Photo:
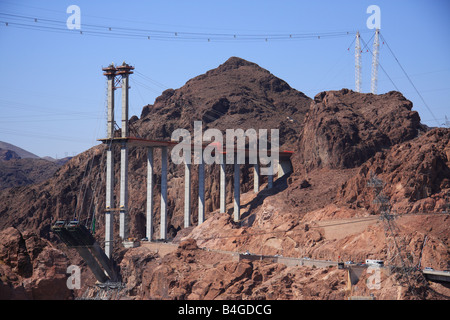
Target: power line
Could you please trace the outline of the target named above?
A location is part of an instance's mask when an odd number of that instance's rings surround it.
[[[167,89],[168,87],[168,86],[157,81],[151,78],[140,72],[135,70],[135,75],[157,86],[163,89]]]
[[[378,62],[378,66],[381,68],[392,84],[395,87],[396,91],[400,91],[399,89],[393,81],[392,79],[386,71],[381,64],[381,63]],[[374,54],[365,41],[364,41],[361,36],[361,39],[367,48],[367,49],[372,55]]]
[[[161,91],[153,88],[135,79],[130,79],[132,83],[136,84],[137,85],[154,93],[159,94],[161,93]]]
[[[59,135],[53,135],[43,134],[39,132],[25,132],[21,130],[17,130],[2,128],[0,128],[0,132],[4,134],[7,134],[15,136],[20,136],[31,137],[36,139],[57,140],[75,142],[85,142],[88,140],[78,137],[67,137]]]
[[[383,41],[384,42],[394,58],[403,72],[414,89],[426,107],[437,124],[438,126],[440,125],[438,120],[436,118],[432,111],[420,93],[403,67],[400,63],[398,59],[383,36],[380,34],[381,37]]]
[[[189,41],[198,41],[219,42],[230,41],[243,42],[266,41],[284,41],[333,38],[354,35],[356,31],[341,31],[323,32],[301,33],[272,33],[260,34],[256,33],[248,34],[228,33],[206,32],[194,32],[152,29],[131,28],[83,23],[83,30],[69,30],[65,21],[14,14],[10,13],[0,12],[0,16],[4,16],[0,22],[6,26],[52,32],[70,32],[75,34],[90,35],[105,37],[113,37],[168,41],[178,40]]]

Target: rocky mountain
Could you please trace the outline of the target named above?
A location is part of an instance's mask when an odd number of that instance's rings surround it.
[[[0,141],[0,189],[21,186],[43,182],[52,176],[60,166],[69,160],[48,161],[47,159],[41,158],[23,149],[8,143]]]
[[[53,176],[53,175],[60,166],[56,163],[51,162],[43,159],[12,159],[8,161],[0,161],[0,189],[10,188],[43,182]]]
[[[11,150],[5,149],[0,149],[0,161],[7,161],[13,159],[20,159],[20,156],[15,152]]]
[[[294,172],[275,181],[274,187],[254,194],[252,190],[252,169],[242,165],[241,184],[241,223],[235,223],[230,216],[232,201],[232,166],[227,166],[227,200],[230,205],[228,213],[219,214],[219,169],[214,165],[206,166],[206,221],[197,227],[197,172],[193,165],[192,182],[191,227],[183,230],[183,187],[184,168],[169,162],[168,187],[168,237],[181,244],[177,251],[164,256],[145,247],[124,249],[117,245],[113,256],[120,268],[128,298],[197,299],[213,298],[254,299],[342,299],[346,297],[345,273],[336,270],[286,267],[276,263],[227,261],[216,251],[209,252],[199,248],[278,255],[319,259],[363,261],[367,258],[385,259],[387,255],[383,226],[372,203],[373,195],[366,182],[374,173],[387,183],[386,191],[396,209],[404,213],[427,211],[435,215],[406,215],[398,218],[400,236],[404,237],[415,262],[441,269],[449,268],[450,262],[448,216],[441,212],[446,211],[449,173],[449,129],[428,129],[420,124],[420,117],[412,108],[412,104],[401,93],[391,92],[380,95],[358,93],[345,89],[320,93],[311,99],[256,64],[233,56],[220,66],[190,80],[182,88],[165,90],[152,105],[144,106],[140,117],[130,118],[131,133],[137,136],[150,139],[169,139],[174,129],[183,128],[193,132],[193,121],[202,121],[203,128],[234,129],[279,129],[282,148],[293,150],[292,164]],[[105,146],[98,145],[71,159],[43,183],[0,190],[0,232],[12,245],[1,243],[0,248],[8,277],[0,280],[11,296],[18,295],[31,280],[30,290],[45,292],[44,283],[32,282],[35,276],[47,277],[45,272],[60,272],[66,264],[83,264],[78,255],[64,247],[50,231],[50,224],[57,219],[91,219],[94,211],[97,217],[96,238],[102,243],[104,222],[100,215],[105,204]],[[129,179],[130,235],[139,239],[145,235],[146,181],[146,150],[130,148]],[[384,280],[387,287],[376,293],[380,299],[415,298],[396,285],[393,276]],[[59,258],[58,271],[39,263],[39,252]],[[160,155],[155,151],[155,195],[160,193]],[[154,233],[159,234],[159,197],[155,197]],[[119,149],[115,149],[115,178],[119,181]],[[43,241],[34,255],[35,246],[26,244],[29,237]],[[96,282],[89,270],[82,267],[87,284]],[[443,297],[425,289],[423,297],[436,298]],[[449,296],[444,286],[432,288]],[[55,280],[55,286],[64,291],[60,280]],[[114,194],[119,195],[119,186],[116,182]],[[114,229],[118,233],[118,218]]]
[[[308,113],[302,138],[299,146],[301,159],[307,170],[319,167],[342,168],[352,168],[360,165],[379,151],[389,148],[394,145],[417,137],[419,132],[424,132],[426,128],[421,125],[419,116],[416,111],[411,111],[413,105],[400,92],[391,92],[381,95],[359,94],[350,90],[345,89],[338,91],[322,92],[315,96],[314,101]]]
[[[202,121],[204,130],[210,127],[225,131],[228,128],[257,129],[280,129],[281,145],[296,141],[298,135],[311,100],[302,93],[292,88],[284,81],[276,77],[266,70],[251,62],[235,57],[231,57],[222,65],[190,80],[181,88],[176,90],[170,89],[163,92],[161,96],[156,99],[154,104],[145,106],[139,120],[133,123],[140,135],[146,138],[167,139],[175,129],[183,128],[193,132],[193,121]]]
[[[0,141],[0,149],[2,149],[6,151],[8,151],[8,150],[16,154],[18,158],[26,158],[37,159],[40,157],[28,151],[14,145],[6,142]]]
[[[46,156],[41,159],[43,159],[52,162],[60,166],[61,166],[70,160],[72,157],[69,156],[67,157],[56,159],[49,156]]]
[[[283,147],[293,143],[300,134],[304,115],[309,106],[310,99],[256,64],[233,57],[217,68],[190,80],[182,88],[175,90],[167,90],[156,100],[154,105],[145,106],[139,119],[130,119],[132,133],[143,138],[153,139],[170,139],[171,131],[180,128],[186,128],[192,132],[194,121],[207,119],[203,126],[203,130],[213,126],[223,130],[227,128],[263,128],[280,129],[280,140]],[[99,195],[103,193],[105,183],[103,174],[104,168],[105,150],[104,146],[97,146],[86,152],[73,158],[42,185],[21,190],[10,190],[10,194],[4,193],[5,212],[0,223],[6,226],[19,226],[23,223],[30,225],[35,218],[39,233],[48,234],[51,216],[61,218],[69,218],[76,214],[83,219],[92,208],[91,203],[96,203],[98,208],[104,207],[104,197]],[[133,148],[130,152],[130,207],[134,208],[130,224],[131,233],[139,237],[145,234],[145,195],[141,190],[146,181],[145,150]],[[169,163],[169,232],[173,238],[183,223],[182,209],[184,203],[173,200],[180,198],[180,181],[184,175],[184,168]],[[211,212],[219,207],[218,199],[214,194],[218,192],[218,169],[212,165],[206,169],[206,185],[210,186],[206,191],[206,211]],[[9,205],[10,201],[16,202],[16,193],[23,193],[33,194],[32,201],[26,203],[24,207]],[[241,186],[242,191],[250,190],[251,168],[244,168]],[[196,167],[192,169],[193,199],[197,197]],[[119,149],[115,149],[116,181],[118,181],[119,159]],[[160,172],[160,157],[157,149],[155,156],[155,172]],[[228,201],[232,196],[232,181],[227,181]],[[155,194],[159,194],[160,175],[156,174]],[[159,198],[155,197],[155,212],[159,211]],[[158,233],[159,215],[155,215],[156,229],[154,233]],[[197,209],[197,202],[192,202],[192,213]],[[46,223],[42,223],[42,215],[46,217]],[[196,223],[197,218],[194,214],[192,223]],[[45,210],[34,210],[39,206]],[[219,109],[222,102],[226,107]],[[84,194],[79,194],[79,187]],[[227,169],[231,173],[231,165]],[[248,110],[241,110],[246,106]]]
[[[338,197],[355,208],[373,209],[374,194],[367,184],[370,178],[375,175],[387,184],[383,193],[389,197],[393,205],[392,209],[401,213],[440,212],[448,210],[450,192],[450,130],[443,128],[436,128],[425,133],[415,139],[398,144],[389,149],[378,153],[363,164],[358,170],[356,175],[343,184]]]

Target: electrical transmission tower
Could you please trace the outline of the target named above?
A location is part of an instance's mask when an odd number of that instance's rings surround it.
[[[361,92],[361,47],[359,30],[356,35],[355,50],[355,88],[356,92]]]
[[[373,94],[377,94],[378,71],[379,59],[379,29],[376,29],[373,46],[372,68],[371,87],[371,93]]]
[[[380,218],[383,222],[384,230],[386,241],[387,251],[386,256],[387,256],[385,265],[389,268],[391,274],[395,274],[397,280],[401,286],[406,286],[409,292],[414,295],[417,293],[414,284],[421,283],[426,285],[427,283],[423,275],[414,264],[413,257],[407,249],[404,237],[401,236],[400,231],[395,221],[397,215],[391,214],[391,207],[390,200],[383,192],[385,184],[383,181],[374,176],[367,183],[368,187],[373,188],[376,196],[373,202],[378,205],[378,210],[380,214]]]

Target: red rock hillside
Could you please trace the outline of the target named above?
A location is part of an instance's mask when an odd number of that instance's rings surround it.
[[[346,89],[322,92],[311,99],[256,64],[233,56],[218,67],[190,80],[182,88],[165,90],[152,105],[144,106],[140,117],[134,116],[130,119],[133,134],[145,138],[169,139],[173,130],[183,128],[193,131],[193,121],[203,120],[203,128],[279,129],[282,148],[293,150],[293,173],[276,180],[272,189],[263,189],[257,194],[253,194],[253,176],[251,167],[242,165],[241,184],[241,222],[235,223],[232,218],[232,166],[227,166],[228,213],[219,213],[219,169],[213,165],[206,168],[206,221],[197,227],[197,171],[193,165],[192,182],[191,227],[183,230],[184,182],[184,167],[168,163],[168,234],[178,248],[166,252],[147,243],[137,248],[124,249],[117,240],[113,257],[126,286],[120,297],[128,299],[345,299],[352,295],[373,295],[378,299],[449,299],[450,291],[445,285],[415,283],[418,295],[399,286],[394,275],[382,275],[382,290],[368,290],[363,279],[356,285],[359,291],[349,291],[346,270],[305,266],[291,266],[269,261],[232,260],[232,253],[248,251],[255,254],[280,255],[287,257],[361,262],[368,258],[388,259],[383,222],[373,201],[373,192],[366,183],[374,173],[386,183],[385,193],[390,199],[401,239],[413,263],[442,270],[450,268],[448,199],[450,172],[450,129],[440,128],[429,130],[420,123],[420,118],[410,102],[399,92],[378,95],[359,93]],[[97,219],[95,236],[102,245],[104,237],[102,209],[105,205],[105,146],[98,145],[71,159],[45,182],[0,190],[0,297],[7,299],[69,299],[94,294],[95,278],[75,251],[68,249],[49,230],[55,219],[77,219],[91,223],[93,212]],[[146,150],[131,148],[129,153],[130,235],[139,239],[145,236],[146,182]],[[67,291],[65,270],[71,263],[82,267],[83,288],[77,291]],[[155,154],[155,195],[160,191],[160,158],[158,150]],[[119,150],[115,148],[115,195],[119,195]],[[154,234],[159,235],[159,195],[155,197]],[[118,216],[115,222],[115,239],[118,239]]]

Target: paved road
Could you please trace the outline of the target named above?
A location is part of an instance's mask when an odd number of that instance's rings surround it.
[[[333,261],[312,259],[304,258],[284,257],[276,255],[263,255],[248,253],[241,253],[233,251],[215,250],[216,249],[203,248],[203,250],[225,254],[232,256],[233,260],[237,261],[245,259],[250,260],[262,260],[280,263],[284,264],[287,266],[309,266],[322,267],[337,266],[338,262]],[[162,256],[174,251],[178,248],[178,244],[167,242],[150,242],[144,241],[140,244],[149,248],[157,252]]]
[[[423,270],[423,273],[427,279],[437,281],[450,282],[450,272],[445,271],[431,270]]]

